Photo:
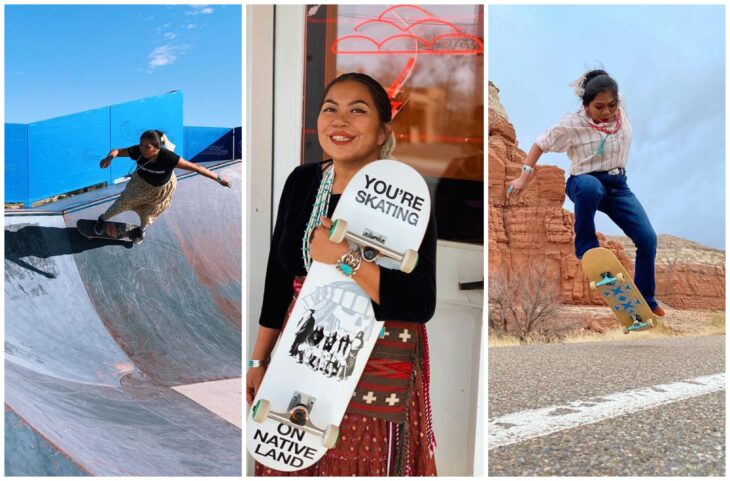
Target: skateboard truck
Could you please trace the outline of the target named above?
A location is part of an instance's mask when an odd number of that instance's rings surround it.
[[[647,320],[649,321],[644,323],[639,315],[634,314],[630,316],[633,323],[632,325],[624,328],[624,333],[627,334],[631,331],[638,331],[650,328],[650,327],[654,327],[655,322],[651,319]]]
[[[416,266],[418,261],[418,252],[414,250],[410,249],[401,254],[374,241],[364,237],[347,231],[348,223],[343,219],[336,219],[331,228],[329,234],[329,240],[336,243],[342,242],[345,238],[356,243],[363,247],[363,259],[372,263],[380,254],[400,262],[400,270],[405,273],[411,273]]]
[[[598,287],[609,284],[613,285],[616,281],[623,282],[624,278],[623,273],[619,272],[614,276],[609,272],[605,272],[600,275],[604,278],[598,282],[594,281],[590,281],[590,286],[591,290],[595,290]]]
[[[325,429],[321,429],[310,422],[309,415],[315,403],[315,399],[305,394],[295,392],[290,402],[287,413],[277,413],[270,410],[270,404],[269,400],[263,399],[259,399],[254,406],[252,410],[252,416],[254,420],[259,423],[263,422],[268,418],[278,422],[322,437],[322,443],[325,448],[330,449],[334,447],[338,438],[339,431],[339,427],[334,425],[328,425]]]

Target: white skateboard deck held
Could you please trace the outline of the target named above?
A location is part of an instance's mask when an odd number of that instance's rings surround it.
[[[371,300],[355,282],[338,271],[335,266],[313,262],[288,322],[280,337],[253,405],[257,406],[258,400],[268,401],[268,415],[260,422],[254,419],[254,408],[247,415],[247,445],[250,453],[256,461],[278,471],[294,471],[306,468],[318,461],[327,451],[326,437],[333,443],[341,421],[383,325],[375,319]],[[418,250],[428,224],[431,207],[429,192],[424,179],[410,166],[394,160],[380,160],[368,164],[354,176],[343,193],[333,215],[333,219],[345,219],[349,232],[368,239],[393,251]],[[296,395],[309,411],[308,429],[289,421],[292,400]],[[400,264],[397,260],[381,257],[375,262],[388,268],[398,268]],[[280,413],[285,420],[271,419]],[[267,408],[259,408],[259,415]]]

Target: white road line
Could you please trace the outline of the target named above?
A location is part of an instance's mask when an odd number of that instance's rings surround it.
[[[547,435],[564,430],[601,421],[619,416],[718,391],[725,389],[725,372],[685,380],[669,384],[665,384],[616,393],[580,401],[574,401],[566,404],[508,414],[489,421],[488,450]]]

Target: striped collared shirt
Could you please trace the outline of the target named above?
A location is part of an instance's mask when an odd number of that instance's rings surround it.
[[[625,168],[628,161],[632,132],[623,96],[619,94],[619,107],[618,111],[621,116],[621,127],[617,133],[609,135],[590,127],[599,125],[592,121],[586,114],[582,104],[577,111],[566,115],[555,125],[539,136],[534,143],[544,152],[566,152],[571,162],[570,175],[576,175],[599,171],[607,171],[617,168]],[[613,131],[616,126],[616,121],[600,125],[604,130]],[[606,137],[603,155],[597,155],[601,142]]]

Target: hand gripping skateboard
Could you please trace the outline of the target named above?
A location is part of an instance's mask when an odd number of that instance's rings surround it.
[[[591,291],[597,291],[611,309],[623,327],[623,331],[626,335],[631,331],[637,331],[649,329],[656,326],[655,316],[623,266],[613,253],[607,249],[599,247],[588,250],[582,257],[582,267],[590,282]]]
[[[248,450],[256,461],[279,471],[294,471],[306,468],[318,461],[337,441],[340,424],[370,354],[381,332],[383,324],[375,319],[370,299],[355,281],[341,273],[334,265],[327,265],[314,261],[311,267],[286,325],[281,334],[247,419]],[[392,160],[379,160],[366,165],[351,180],[342,195],[333,215],[334,223],[330,231],[330,239],[336,242],[346,238],[352,249],[360,245],[365,261],[375,262],[384,267],[411,272],[417,263],[417,251],[423,238],[430,217],[430,196],[424,179],[408,165]]]
[[[130,231],[138,227],[137,225],[117,222],[105,222],[102,234],[96,234],[94,228],[96,221],[87,219],[79,219],[77,222],[77,229],[81,234],[90,239],[101,239],[116,240],[127,243],[132,244],[134,240],[129,237]]]

